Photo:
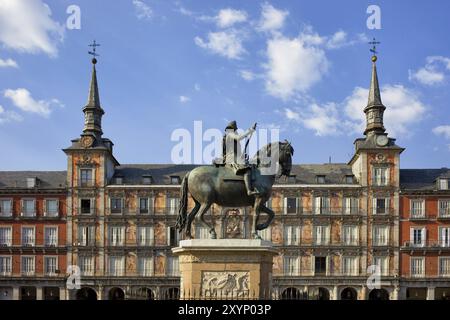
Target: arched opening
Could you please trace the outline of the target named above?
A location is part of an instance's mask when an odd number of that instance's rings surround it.
[[[43,291],[44,300],[60,300],[60,295],[59,297],[60,292],[59,287],[45,287],[44,286]]]
[[[36,287],[21,287],[20,290],[20,299],[23,300],[36,300]]]
[[[354,288],[348,287],[349,288],[345,288],[341,293],[341,300],[357,300],[357,292]]]
[[[425,287],[421,287],[423,288],[407,288],[406,296],[408,300],[426,300],[427,296],[427,288]]]
[[[328,289],[321,287],[318,290],[318,300],[330,300],[330,294]]]
[[[0,287],[0,300],[12,300],[13,298],[13,294],[12,296],[13,291],[12,287]]]
[[[123,300],[125,299],[125,295],[124,291],[120,288],[118,287],[114,287],[109,290],[109,300]]]
[[[435,300],[450,300],[450,287],[439,287],[435,289]]]
[[[97,294],[95,290],[89,287],[84,287],[76,291],[76,300],[97,300]]]
[[[281,295],[281,299],[284,300],[303,300],[305,299],[305,295],[301,291],[294,287],[289,287],[285,289],[284,289]]]
[[[154,300],[155,298],[153,291],[149,288],[142,287],[144,288],[139,288],[137,291],[137,297],[135,298],[142,300]]]
[[[373,289],[369,294],[369,300],[389,300],[389,293],[384,289]]]
[[[165,299],[168,300],[176,300],[180,299],[180,293],[178,288],[172,287],[174,288],[168,288],[165,292]]]

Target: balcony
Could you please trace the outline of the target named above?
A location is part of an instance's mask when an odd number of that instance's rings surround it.
[[[436,240],[426,240],[428,241],[423,241],[420,243],[415,243],[412,241],[405,241],[401,247],[400,249],[403,250],[425,249],[430,250],[450,250],[450,243],[448,242]]]
[[[29,271],[22,270],[21,273],[22,276],[28,276],[26,277],[33,276],[35,275],[35,271],[33,270],[27,270]]]
[[[2,277],[11,276],[12,274],[10,267],[8,270],[4,271],[0,271],[0,277]]]
[[[419,221],[427,220],[428,218],[423,210],[414,210],[410,212],[410,220]]]
[[[82,179],[80,180],[79,180],[77,185],[79,186],[77,187],[95,187],[95,179]]]
[[[77,209],[77,214],[79,215],[83,215],[87,216],[90,215],[94,215],[95,213],[95,208],[93,207],[80,207],[78,208]]]
[[[10,211],[0,211],[0,219],[8,219],[13,217],[12,212],[13,211],[8,210]]]
[[[437,219],[442,220],[450,220],[450,208],[439,208],[438,216]]]
[[[340,216],[338,217],[345,216],[357,216],[361,215],[363,211],[361,208],[353,207],[332,207],[330,208],[326,207],[322,208],[318,208],[286,207],[282,206],[280,207],[270,207],[271,210],[280,215],[289,216],[299,215],[318,216]]]

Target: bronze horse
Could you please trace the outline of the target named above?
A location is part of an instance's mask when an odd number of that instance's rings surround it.
[[[213,203],[227,207],[237,207],[252,206],[255,211],[253,218],[253,226],[254,230],[252,234],[253,238],[259,238],[258,231],[267,228],[274,218],[274,212],[269,208],[265,206],[265,202],[270,198],[273,185],[275,181],[277,170],[271,170],[267,168],[281,167],[281,175],[289,176],[291,168],[294,149],[288,141],[270,143],[259,150],[249,163],[254,163],[254,186],[260,194],[248,196],[246,190],[242,176],[234,173],[233,169],[227,166],[204,166],[198,167],[187,173],[181,184],[179,213],[177,221],[177,228],[181,233],[185,228],[185,238],[192,239],[191,226],[195,216],[199,212],[199,221],[208,228],[212,239],[218,238],[213,226],[205,221],[204,215]],[[188,191],[196,204],[188,216],[187,214]],[[261,211],[269,215],[266,222],[258,224]]]

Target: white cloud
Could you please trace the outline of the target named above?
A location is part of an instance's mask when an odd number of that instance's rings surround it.
[[[151,7],[144,2],[140,0],[133,0],[133,4],[135,8],[136,17],[141,20],[144,19],[151,19],[153,16],[153,11]]]
[[[248,70],[240,70],[239,73],[240,77],[247,81],[253,81],[256,77],[256,76],[252,71]]]
[[[414,91],[401,85],[386,85],[382,87],[381,95],[383,103],[386,107],[384,115],[384,122],[386,130],[391,136],[408,135],[410,126],[422,120],[427,108]],[[361,87],[356,87],[351,95],[345,99],[344,104],[345,115],[347,116],[346,123],[353,131],[362,132],[365,126],[365,115],[362,111],[367,104],[368,94],[369,90]]]
[[[0,41],[5,47],[23,52],[32,53],[43,52],[51,56],[56,56],[58,52],[57,44],[63,40],[64,34],[64,26],[55,21],[51,17],[51,11],[49,7],[40,0],[2,0],[0,3]]]
[[[0,124],[1,124],[14,121],[22,121],[23,119],[20,115],[13,111],[7,110],[9,111],[5,110],[0,104]]]
[[[246,52],[242,45],[242,37],[237,31],[233,30],[226,30],[228,31],[212,32],[208,33],[207,39],[206,41],[199,37],[195,37],[194,41],[196,45],[211,52],[212,53],[217,54],[230,59],[240,59],[242,55]]]
[[[180,98],[179,99],[180,103],[186,103],[192,100],[191,99],[191,98],[187,96],[182,95],[178,97]]]
[[[5,60],[0,58],[0,68],[5,67],[5,68],[8,67],[18,68],[17,62],[12,59],[9,58]]]
[[[284,26],[285,18],[288,16],[289,12],[285,10],[280,10],[273,7],[273,6],[266,2],[262,4],[261,16],[258,24],[257,29],[261,31],[275,31],[280,29]]]
[[[450,58],[445,57],[441,56],[429,56],[426,58],[426,62],[425,66],[420,68],[416,71],[409,70],[409,81],[416,81],[422,84],[430,86],[436,85],[442,83],[446,79],[445,71],[450,71]]]
[[[200,91],[201,89],[200,85],[199,85],[197,82],[194,86],[195,91]]]
[[[245,22],[247,19],[247,15],[246,11],[228,8],[220,10],[216,18],[216,22],[219,27],[224,28],[229,27],[237,23]]]
[[[27,89],[22,88],[14,89],[8,89],[4,91],[4,97],[9,98],[15,106],[23,111],[38,114],[44,117],[48,117],[52,111],[52,106],[64,106],[57,99],[45,100],[35,100]]]
[[[294,110],[286,108],[284,114],[287,119],[302,124],[306,128],[314,131],[316,136],[322,136],[337,135],[341,133],[341,123],[339,120],[338,110],[336,104],[332,103],[327,103],[322,106],[316,103],[312,103],[302,110],[299,107]]]
[[[435,135],[441,135],[445,137],[446,139],[450,139],[450,125],[441,125],[436,127],[432,130]]]
[[[287,119],[290,120],[300,120],[300,117],[299,113],[289,108],[285,108],[284,110],[284,114]]]
[[[336,49],[350,44],[347,39],[347,33],[341,30],[339,30],[331,36],[327,43],[327,47],[331,49]]]
[[[276,97],[286,100],[296,94],[305,92],[322,79],[323,75],[328,71],[329,64],[323,49],[307,44],[313,41],[317,41],[308,35],[306,41],[301,34],[298,38],[290,39],[279,36],[269,40],[267,43],[267,55],[268,61],[264,66],[266,70],[265,78],[266,82],[265,86],[268,93]]]

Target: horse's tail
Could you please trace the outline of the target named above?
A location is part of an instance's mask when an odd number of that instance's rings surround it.
[[[188,180],[189,172],[188,172],[183,179],[181,184],[180,193],[179,212],[177,220],[176,227],[181,233],[183,229],[184,229],[186,221],[187,216],[188,194]]]

